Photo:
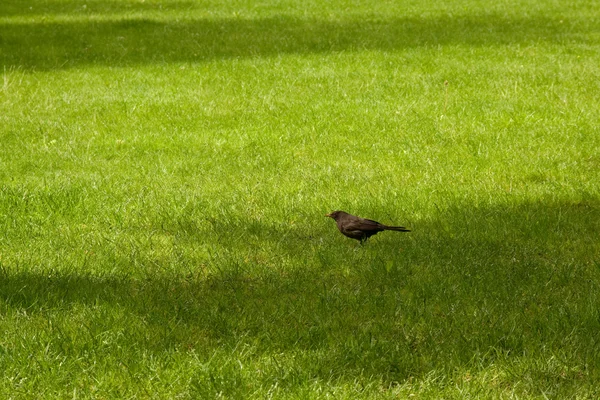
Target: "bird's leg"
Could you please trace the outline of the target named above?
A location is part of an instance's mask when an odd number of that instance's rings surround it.
[[[364,241],[362,239],[360,240],[358,245],[354,247],[354,251],[361,251],[359,250],[363,249],[363,245]]]

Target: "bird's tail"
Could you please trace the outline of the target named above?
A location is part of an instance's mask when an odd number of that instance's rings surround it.
[[[397,231],[406,232],[410,232],[410,229],[404,228],[406,227],[396,226],[384,226],[384,229],[387,230]]]

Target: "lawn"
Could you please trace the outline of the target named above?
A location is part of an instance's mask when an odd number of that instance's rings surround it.
[[[110,0],[2,0],[0,8],[0,399],[218,398],[271,399],[523,398],[594,399],[600,396],[600,2],[589,0],[322,1]],[[336,209],[412,229],[410,233],[382,232],[362,245],[341,235],[326,214]]]

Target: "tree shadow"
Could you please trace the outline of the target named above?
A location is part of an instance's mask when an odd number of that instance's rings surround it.
[[[48,70],[91,65],[125,66],[151,63],[200,62],[217,59],[259,57],[268,57],[280,54],[304,54],[375,49],[389,51],[422,46],[455,45],[482,46],[496,44],[555,42],[586,43],[594,39],[591,33],[597,30],[597,24],[589,20],[568,22],[546,17],[506,17],[492,14],[473,17],[394,18],[383,20],[358,19],[324,20],[291,18],[286,16],[258,19],[201,19],[164,22],[158,20],[134,18],[129,19],[51,22],[5,22],[0,25],[0,42],[3,54],[0,60],[4,67],[18,67],[26,69]]]
[[[86,326],[92,337],[114,324],[103,315],[93,318],[93,312],[104,307],[121,308],[143,323],[122,328],[143,349],[160,352],[173,348],[207,349],[234,348],[241,342],[253,343],[259,352],[315,351],[321,356],[309,375],[329,379],[333,370],[337,378],[353,380],[359,375],[378,377],[388,384],[449,366],[470,365],[475,357],[479,366],[494,361],[497,354],[540,356],[568,353],[565,366],[597,365],[600,343],[597,339],[600,278],[600,245],[596,235],[600,227],[600,200],[591,198],[575,202],[533,203],[500,207],[456,207],[429,221],[415,222],[413,236],[380,235],[361,248],[340,237],[305,250],[306,265],[299,267],[255,271],[249,268],[237,268],[235,259],[214,260],[220,266],[209,274],[156,275],[141,279],[113,276],[101,277],[79,273],[42,274],[5,269],[0,277],[0,296],[5,310],[24,310],[30,315],[63,312],[82,306],[93,311]],[[243,226],[278,252],[295,254],[303,229],[291,234],[289,242],[281,239],[282,231],[240,219],[229,226],[233,232]],[[338,235],[333,226],[327,234]]]
[[[173,10],[185,11],[197,8],[198,3],[192,1],[178,0],[172,0],[168,2],[140,1],[96,0],[77,1],[53,0],[44,0],[43,2],[37,1],[28,2],[26,1],[6,1],[0,2],[0,16],[5,17],[29,17],[66,16],[86,16],[109,15],[125,15],[128,13],[139,13],[156,11],[161,12]]]

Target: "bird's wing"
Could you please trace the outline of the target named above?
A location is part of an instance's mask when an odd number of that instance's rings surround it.
[[[345,224],[345,229],[350,230],[373,231],[377,231],[381,230],[381,224],[376,221],[371,220],[362,218],[361,219],[350,221]]]

